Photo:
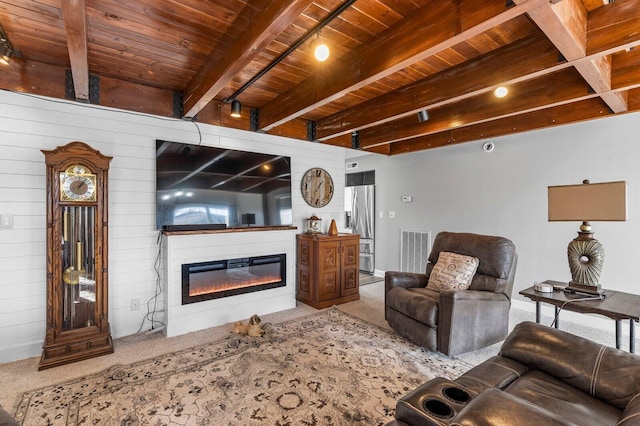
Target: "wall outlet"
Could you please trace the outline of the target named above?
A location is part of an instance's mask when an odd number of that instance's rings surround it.
[[[137,298],[133,299],[131,299],[130,304],[130,310],[133,311],[138,311],[140,308],[140,300]]]
[[[389,211],[388,216],[391,219],[395,219],[396,217],[396,212],[394,211]]]

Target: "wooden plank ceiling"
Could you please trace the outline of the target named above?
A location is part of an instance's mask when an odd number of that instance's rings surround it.
[[[638,111],[640,99],[640,0],[357,0],[345,6],[345,0],[0,0],[0,23],[15,52],[8,65],[0,65],[0,88],[230,127],[263,132],[392,155]],[[312,58],[311,45],[320,24],[319,36],[331,46],[330,59],[321,64]],[[230,118],[230,100],[235,96],[242,104],[242,118]],[[265,73],[267,66],[306,36],[312,36]],[[498,100],[492,91],[501,84],[510,90],[506,97]],[[340,6],[347,7],[334,20],[324,22]],[[416,113],[426,109],[430,119],[420,123]]]

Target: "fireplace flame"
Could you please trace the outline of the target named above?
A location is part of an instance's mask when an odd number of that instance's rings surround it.
[[[206,262],[182,265],[182,304],[185,304],[238,295],[246,293],[271,289],[286,286],[285,270],[286,266],[286,254],[273,255]]]
[[[278,274],[277,276],[256,277],[253,279],[244,279],[240,282],[233,280],[204,283],[193,283],[194,279],[191,280],[193,284],[189,290],[189,296],[196,296],[224,291],[263,285],[268,284],[281,282],[281,278]]]

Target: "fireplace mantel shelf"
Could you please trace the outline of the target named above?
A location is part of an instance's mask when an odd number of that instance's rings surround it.
[[[247,226],[243,227],[237,227],[214,230],[200,230],[178,231],[162,231],[164,235],[170,236],[185,235],[214,234],[234,233],[243,232],[250,232],[273,231],[291,230],[295,230],[298,228],[295,226]]]

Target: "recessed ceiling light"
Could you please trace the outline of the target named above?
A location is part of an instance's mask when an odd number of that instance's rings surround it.
[[[498,86],[494,91],[494,96],[498,97],[496,98],[501,98],[505,97],[508,93],[508,89],[507,88],[503,86]]]

